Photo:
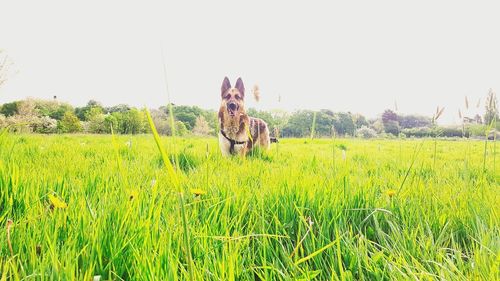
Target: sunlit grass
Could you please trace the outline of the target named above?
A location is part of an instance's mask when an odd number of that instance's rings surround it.
[[[500,172],[494,169],[493,145],[488,146],[488,158],[484,158],[484,143],[479,141],[436,141],[423,142],[419,140],[379,140],[281,139],[279,154],[273,146],[269,153],[258,152],[258,156],[221,158],[216,139],[196,138],[176,138],[176,146],[168,146],[171,139],[142,136],[68,136],[10,135],[0,134],[0,280],[42,279],[89,280],[98,275],[104,280],[189,280],[189,259],[185,247],[187,237],[196,278],[200,280],[402,280],[498,280],[500,261]],[[346,151],[345,158],[334,159],[335,151]],[[168,155],[160,156],[159,147],[168,148]],[[182,208],[185,212],[187,232],[183,229]],[[178,169],[167,167],[178,158]],[[468,150],[468,165],[464,165],[464,153]],[[185,196],[180,206],[178,194]],[[10,219],[9,240],[7,234],[7,224]]]

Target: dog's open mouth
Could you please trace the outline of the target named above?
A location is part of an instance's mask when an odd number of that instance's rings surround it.
[[[230,116],[235,116],[237,111],[238,111],[238,105],[235,103],[229,103],[227,106],[227,110]]]

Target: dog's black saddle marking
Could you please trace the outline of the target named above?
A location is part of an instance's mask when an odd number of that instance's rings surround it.
[[[230,154],[234,154],[234,146],[237,144],[246,144],[246,141],[238,141],[231,139],[227,136],[223,130],[220,130],[220,132],[230,143]]]

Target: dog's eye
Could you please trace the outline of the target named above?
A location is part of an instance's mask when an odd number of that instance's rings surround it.
[[[240,99],[242,98],[238,95],[236,95],[235,98],[239,100]]]

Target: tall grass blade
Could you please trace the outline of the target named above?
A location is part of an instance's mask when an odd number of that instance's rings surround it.
[[[315,251],[309,255],[296,261],[295,264],[296,266],[311,259],[320,254],[324,251],[331,247],[335,246],[338,242],[339,239],[340,241],[340,237],[337,237],[336,239],[323,247]]]
[[[186,254],[188,262],[188,271],[190,280],[194,280],[195,275],[195,271],[193,260],[191,254],[191,248],[189,238],[189,232],[187,219],[185,210],[184,197],[184,193],[181,186],[179,178],[170,161],[168,157],[166,152],[161,144],[161,140],[153,121],[150,113],[148,109],[146,109],[146,113],[149,124],[154,137],[155,142],[161,154],[162,158],[164,164],[170,179],[171,179],[174,186],[178,193],[181,214],[183,227],[183,234]]]

